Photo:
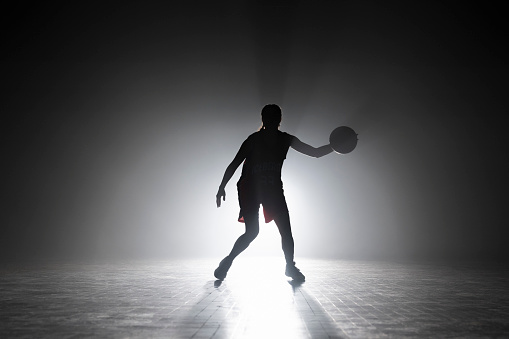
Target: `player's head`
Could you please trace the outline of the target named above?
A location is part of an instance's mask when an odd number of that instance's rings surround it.
[[[279,127],[282,117],[282,113],[281,109],[278,105],[274,104],[268,104],[263,107],[261,114],[263,124],[262,128],[275,128]]]

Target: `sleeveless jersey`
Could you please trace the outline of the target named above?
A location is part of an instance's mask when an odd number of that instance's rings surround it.
[[[254,133],[247,138],[242,146],[246,148],[246,158],[243,165],[240,181],[252,187],[263,188],[282,188],[281,174],[282,166],[293,138],[293,136],[287,133],[278,130],[276,133],[268,132],[263,130]]]

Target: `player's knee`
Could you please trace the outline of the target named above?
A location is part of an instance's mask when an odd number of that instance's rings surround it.
[[[250,242],[256,238],[259,232],[259,225],[258,216],[256,215],[251,215],[253,216],[248,216],[244,218],[246,227],[245,236]]]
[[[252,228],[247,230],[246,229],[245,236],[246,234],[246,238],[248,238],[250,242],[252,241],[258,236],[259,232],[259,228]]]
[[[294,241],[293,237],[291,233],[287,234],[282,235],[282,241],[285,243],[293,243]]]

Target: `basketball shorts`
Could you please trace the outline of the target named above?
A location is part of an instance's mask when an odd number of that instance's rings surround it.
[[[237,183],[238,195],[240,210],[238,221],[240,222],[244,222],[244,216],[249,215],[258,214],[260,205],[262,205],[265,222],[268,223],[275,219],[273,218],[281,213],[288,213],[288,209],[283,189],[282,184],[278,185],[251,185],[241,180]]]

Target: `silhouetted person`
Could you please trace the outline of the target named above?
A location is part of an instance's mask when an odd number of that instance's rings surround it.
[[[240,212],[238,220],[245,223],[245,233],[240,236],[235,243],[229,255],[222,260],[214,273],[215,277],[221,281],[225,278],[233,260],[256,238],[259,232],[259,208],[262,204],[266,224],[274,219],[282,238],[282,247],[286,262],[285,274],[295,280],[304,281],[305,277],[295,265],[294,258],[294,244],[287,205],[285,200],[281,178],[281,173],[283,162],[290,147],[301,153],[317,158],[333,152],[329,144],[315,148],[301,141],[296,137],[287,133],[279,131],[282,114],[279,106],[271,104],[263,108],[261,114],[263,124],[259,131],[252,134],[244,141],[235,157],[226,170],[216,196],[217,207],[221,206],[221,199],[225,200],[225,187],[241,163],[244,162],[240,179],[237,184]]]

